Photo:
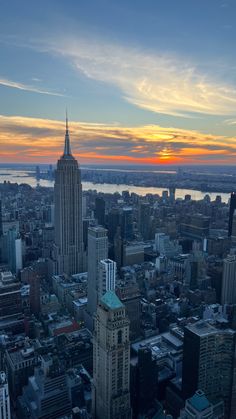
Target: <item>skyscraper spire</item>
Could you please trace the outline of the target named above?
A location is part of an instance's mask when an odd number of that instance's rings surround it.
[[[66,110],[66,126],[65,139],[64,152],[63,157],[72,157],[72,155],[70,145],[69,129],[68,126],[68,119],[67,108]]]

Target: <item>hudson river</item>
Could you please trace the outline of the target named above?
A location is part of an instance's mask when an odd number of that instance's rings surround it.
[[[163,190],[166,188],[150,187],[136,186],[124,184],[110,184],[104,183],[104,184],[88,182],[82,182],[83,190],[97,190],[98,192],[109,193],[114,194],[112,193],[118,192],[120,193],[125,190],[129,190],[130,193],[134,192],[139,195],[144,196],[149,193],[161,195]],[[5,168],[0,168],[0,183],[7,181],[20,184],[24,183],[28,184],[33,187],[37,187],[37,181],[35,177],[35,171],[29,172],[31,171],[18,170]],[[227,193],[207,192],[202,192],[197,190],[183,189],[178,189],[177,187],[175,195],[176,198],[184,198],[186,194],[190,194],[193,200],[202,200],[207,193],[210,197],[213,201],[217,195],[221,196],[223,202],[227,203],[231,195]],[[49,187],[54,187],[54,181],[41,179],[38,183],[40,186]]]

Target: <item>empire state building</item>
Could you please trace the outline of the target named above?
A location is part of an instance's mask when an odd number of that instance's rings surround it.
[[[77,161],[71,153],[69,132],[68,125],[68,119],[66,115],[66,126],[64,152],[57,163],[57,168],[55,172],[54,201],[55,205],[55,235],[54,258],[54,274],[65,274],[69,275],[82,272],[83,268],[83,238],[82,215],[82,195],[81,172]]]

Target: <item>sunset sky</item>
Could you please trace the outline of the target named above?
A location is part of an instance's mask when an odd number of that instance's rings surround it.
[[[80,163],[113,164],[236,164],[236,56],[235,52],[236,30],[236,0],[41,0],[10,0],[1,2],[0,25],[0,163],[26,162],[33,163],[55,163],[62,151],[64,136],[64,123],[66,106],[69,114],[72,149]]]

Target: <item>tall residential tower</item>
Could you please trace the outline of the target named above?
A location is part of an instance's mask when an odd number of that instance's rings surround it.
[[[77,161],[73,156],[71,152],[68,124],[68,120],[66,116],[66,127],[64,152],[57,163],[57,167],[55,174],[54,198],[55,202],[55,235],[54,258],[54,274],[62,274],[64,273],[68,275],[82,272],[83,268],[83,238],[82,215],[82,197],[81,174]]]
[[[96,312],[98,302],[99,274],[99,264],[101,260],[107,259],[108,255],[108,243],[107,230],[101,226],[97,226],[95,227],[90,227],[88,230],[88,301],[86,317],[86,326],[89,330],[93,330],[93,317]]]

